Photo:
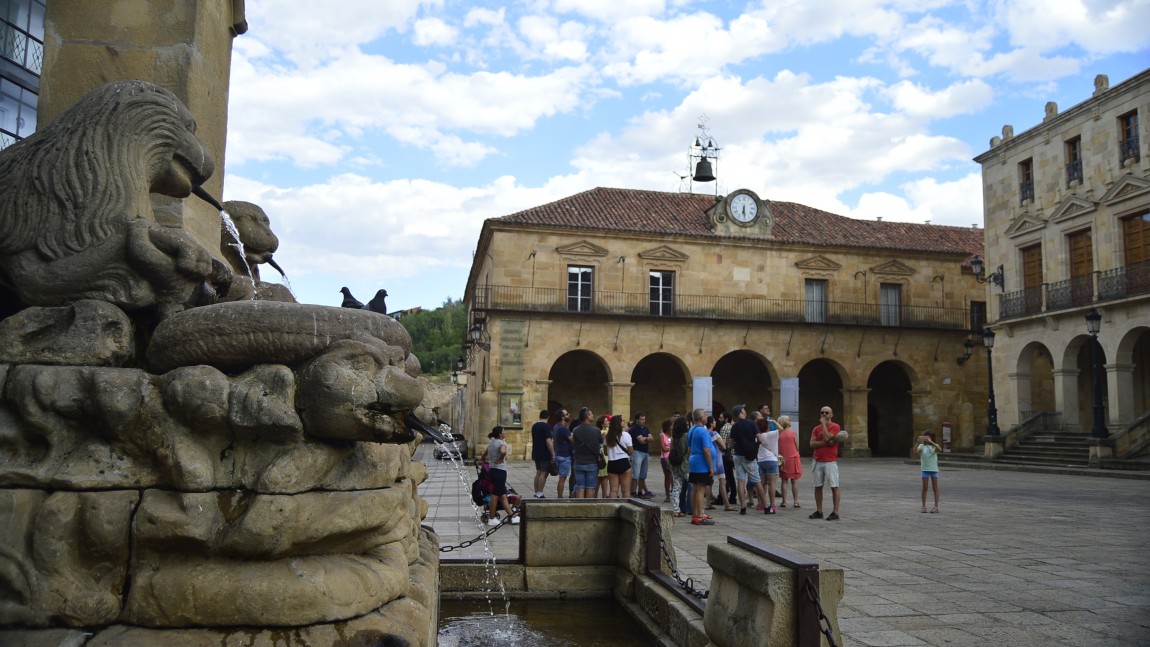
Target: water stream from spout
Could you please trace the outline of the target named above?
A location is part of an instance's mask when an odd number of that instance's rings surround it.
[[[245,271],[245,276],[252,284],[254,289],[254,276],[245,256],[242,243],[237,229],[230,215],[219,201],[201,186],[193,187],[192,193],[214,207],[219,211],[222,223],[232,242],[224,241],[224,243],[235,250]]]
[[[471,488],[465,469],[462,456],[453,445],[449,445],[435,440],[436,446],[440,448],[444,456],[448,457],[463,487],[474,513],[472,518],[476,527],[482,535],[482,541],[484,552],[486,599],[490,616],[495,614],[492,602],[493,587],[497,585],[504,608],[503,613],[508,615],[511,603],[504,582],[498,571],[497,560],[491,543],[486,533],[490,528],[484,520],[484,510],[480,508],[470,496]],[[462,524],[462,515],[457,522],[459,526],[459,534],[463,535]]]

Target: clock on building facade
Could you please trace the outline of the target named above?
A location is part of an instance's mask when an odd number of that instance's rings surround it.
[[[738,189],[721,198],[716,204],[707,211],[712,230],[720,234],[740,236],[770,237],[774,222],[767,203],[754,192],[748,189]]]

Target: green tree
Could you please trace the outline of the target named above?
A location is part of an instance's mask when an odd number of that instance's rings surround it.
[[[452,372],[455,360],[463,353],[462,342],[466,332],[467,314],[466,307],[461,300],[455,300],[448,297],[441,307],[431,310],[424,310],[402,316],[400,322],[407,330],[412,339],[413,351],[419,360],[425,375],[443,375]]]

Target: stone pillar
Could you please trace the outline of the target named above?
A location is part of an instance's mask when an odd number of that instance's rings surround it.
[[[1017,410],[1009,413],[1009,418],[1021,422],[1022,412],[1033,410],[1032,395],[1032,385],[1031,374],[1027,372],[1008,373],[1008,378],[1015,395]],[[999,421],[1001,427],[1004,412],[999,410]]]
[[[1107,372],[1107,379],[1109,411],[1110,415],[1107,424],[1115,424],[1122,425],[1127,423],[1143,413],[1135,409],[1135,403],[1136,395],[1134,389],[1133,377],[1135,365],[1131,364],[1115,364],[1104,365]]]
[[[1082,430],[1082,424],[1080,417],[1078,398],[1078,387],[1077,382],[1079,373],[1079,369],[1055,369],[1053,373],[1055,388],[1055,406],[1057,411],[1061,412],[1063,428],[1071,430]]]
[[[867,432],[867,411],[868,397],[870,389],[863,387],[842,389],[843,399],[843,410],[841,414],[836,416],[841,427],[849,432],[849,438],[846,446],[841,450],[844,456],[851,457],[871,457]]]
[[[44,57],[37,118],[41,128],[94,89],[112,81],[141,80],[152,82],[173,92],[188,106],[197,123],[197,137],[205,144],[216,165],[216,172],[204,187],[222,201],[232,37],[247,30],[243,0],[111,0],[105,3],[88,0],[51,0],[46,3]],[[157,218],[162,224],[185,227],[209,250],[220,249],[220,218],[215,209],[198,199],[179,201],[153,195],[154,204],[158,207]]]
[[[609,382],[608,385],[610,413],[615,414],[619,414],[623,415],[625,420],[629,419],[632,413],[631,408],[631,390],[635,383],[627,382]]]

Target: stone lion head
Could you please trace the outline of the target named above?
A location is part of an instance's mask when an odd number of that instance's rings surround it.
[[[182,199],[211,176],[215,163],[195,135],[196,124],[185,105],[169,90],[144,81],[121,81],[99,87],[34,135],[0,152],[0,282],[10,286],[27,305],[57,305],[81,298],[95,298],[134,308],[151,305],[157,291],[132,268],[125,266],[128,230],[137,220],[155,221],[149,196],[152,192]],[[165,250],[161,252],[184,261],[187,250]],[[182,267],[186,274],[200,271]]]
[[[262,208],[255,204],[244,201],[229,201],[224,203],[225,210],[230,214],[242,243],[245,259],[254,272],[256,264],[266,263],[278,248],[278,237],[271,231],[270,220]]]

